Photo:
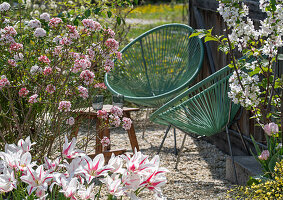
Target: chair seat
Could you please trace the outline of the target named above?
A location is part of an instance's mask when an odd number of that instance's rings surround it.
[[[126,100],[140,105],[152,107],[159,107],[174,97],[192,82],[202,66],[203,56],[203,45],[200,39],[196,37],[188,38],[193,31],[191,27],[181,24],[167,24],[155,28],[141,35],[121,50],[123,54],[122,60],[116,60],[114,68],[111,72],[106,74],[105,81],[107,88],[114,94],[123,94]]]

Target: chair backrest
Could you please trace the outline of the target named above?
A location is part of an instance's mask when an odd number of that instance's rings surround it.
[[[116,60],[114,70],[106,75],[105,80],[107,87],[112,93],[124,95],[126,100],[143,105],[156,107],[163,104],[176,95],[176,92],[178,92],[190,84],[202,66],[203,54],[203,45],[200,39],[196,37],[188,38],[193,31],[191,27],[181,24],[167,24],[155,28],[143,34],[122,49],[123,56],[122,60]]]
[[[211,75],[197,84],[170,101],[152,114],[149,118],[154,122],[166,125],[172,125],[187,133],[193,133],[199,135],[209,136],[223,131],[226,125],[228,125],[234,118],[240,106],[239,104],[234,104],[228,96],[229,86],[229,77],[232,75],[233,71],[228,65],[217,72]]]

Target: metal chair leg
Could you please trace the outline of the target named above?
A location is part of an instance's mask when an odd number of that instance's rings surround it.
[[[186,138],[187,134],[185,132],[184,136],[180,150],[178,154],[177,161],[176,162],[175,169],[177,169],[180,159],[181,154],[183,150]]]
[[[236,127],[238,132],[240,133],[240,137],[244,146],[245,150],[247,151],[248,155],[250,155],[250,151],[248,149],[245,141],[243,137],[243,134],[240,129],[238,123],[236,123]]]
[[[144,139],[145,132],[148,120],[149,113],[149,109],[147,107],[146,110],[146,116],[143,126],[143,131],[142,138]]]
[[[228,127],[226,125],[226,130],[228,143],[229,147],[230,154],[232,161],[232,163],[234,171],[234,175],[237,185],[238,183],[238,182],[236,170],[234,159],[232,150],[230,138],[229,133]]]
[[[159,154],[163,146],[164,142],[171,127],[171,125],[168,125],[167,129],[166,130],[163,138],[161,144],[157,153],[158,154]]]
[[[173,131],[174,133],[174,153],[177,157],[178,154],[177,149],[177,144],[176,135],[176,131],[175,127]]]

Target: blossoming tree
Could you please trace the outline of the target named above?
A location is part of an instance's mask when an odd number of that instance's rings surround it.
[[[234,103],[239,104],[248,110],[251,110],[258,123],[265,131],[269,150],[261,151],[256,144],[256,148],[258,155],[257,159],[262,165],[266,172],[273,171],[276,161],[280,160],[283,153],[282,147],[283,111],[283,107],[282,103],[283,97],[283,77],[278,67],[279,60],[282,60],[282,54],[278,54],[278,50],[283,44],[282,40],[283,32],[283,4],[282,0],[259,0],[259,6],[262,12],[266,14],[266,18],[260,21],[257,29],[249,15],[249,9],[247,5],[240,0],[233,0],[229,1],[223,0],[219,0],[219,6],[218,10],[224,21],[226,28],[226,36],[216,36],[212,35],[212,30],[201,30],[191,36],[205,37],[205,41],[217,41],[219,44],[219,49],[228,55],[231,59],[230,67],[234,69],[234,74],[229,78],[230,90],[228,94]],[[243,56],[240,60],[235,57],[239,53]]]

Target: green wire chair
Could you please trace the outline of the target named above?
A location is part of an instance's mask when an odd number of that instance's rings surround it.
[[[105,75],[105,82],[108,89],[114,94],[119,94],[124,95],[125,100],[139,105],[157,108],[176,96],[176,94],[189,85],[198,73],[202,65],[203,57],[203,45],[200,39],[196,37],[188,38],[193,31],[191,27],[181,24],[168,24],[160,26],[148,31],[137,38],[121,50],[123,54],[122,60],[116,60],[114,70]]]
[[[234,161],[229,134],[230,130],[228,128],[233,122],[233,120],[240,107],[240,104],[234,104],[228,96],[229,86],[229,78],[232,74],[233,70],[228,65],[187,90],[158,109],[150,116],[150,120],[156,123],[166,125],[171,125],[186,133],[184,137],[175,167],[177,168],[184,145],[186,139],[187,133],[192,133],[201,136],[210,136],[222,132],[226,130],[230,153],[232,157],[233,164],[234,166]],[[167,135],[165,135],[159,149],[160,150]],[[236,177],[235,165],[234,167],[235,178]],[[253,59],[249,59],[246,61],[250,62]]]

